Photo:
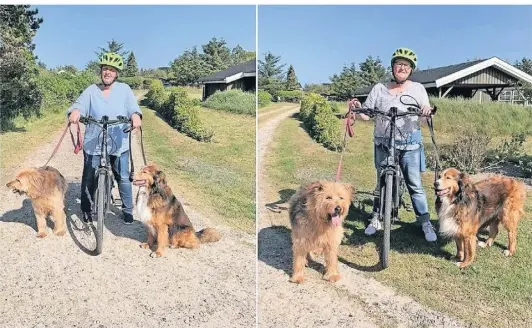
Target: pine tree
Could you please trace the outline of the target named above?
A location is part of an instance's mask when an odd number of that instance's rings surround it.
[[[295,90],[299,90],[301,86],[297,79],[295,71],[292,65],[290,65],[287,73],[286,84],[286,90],[292,91]]]
[[[138,75],[139,72],[134,53],[132,52],[131,51],[127,60],[125,69],[123,74],[127,77],[132,77]]]

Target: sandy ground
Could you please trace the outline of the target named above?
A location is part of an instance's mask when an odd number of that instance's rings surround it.
[[[150,258],[150,251],[138,247],[146,237],[145,229],[138,220],[132,225],[124,225],[116,208],[107,216],[103,252],[100,256],[92,256],[88,250],[94,249],[95,236],[80,220],[79,197],[83,158],[82,154],[74,155],[72,143],[67,135],[59,151],[50,164],[59,170],[66,178],[69,186],[66,201],[68,233],[60,238],[51,233],[44,239],[36,239],[36,225],[30,201],[9,191],[4,185],[15,172],[2,172],[1,178],[3,187],[0,204],[0,243],[2,268],[0,272],[0,327],[228,327],[255,327],[256,320],[256,237],[217,223],[221,221],[204,217],[189,206],[179,195],[179,186],[171,186],[185,208],[197,230],[208,226],[218,228],[223,238],[217,243],[203,245],[197,250],[169,249],[163,258]],[[52,151],[60,137],[59,131],[53,142],[43,146],[18,167],[42,166]],[[136,169],[141,167],[140,147],[133,146]]]
[[[463,324],[452,318],[422,306],[409,297],[399,295],[392,289],[369,277],[363,273],[340,263],[341,280],[334,284],[322,280],[323,259],[319,259],[320,267],[306,268],[304,284],[299,285],[288,282],[292,264],[290,233],[288,227],[288,215],[286,209],[277,214],[265,208],[267,204],[279,201],[277,191],[283,186],[276,186],[269,182],[263,165],[268,155],[268,148],[278,124],[298,111],[300,105],[295,105],[259,127],[259,190],[258,211],[259,215],[258,254],[259,300],[259,327],[466,327]]]

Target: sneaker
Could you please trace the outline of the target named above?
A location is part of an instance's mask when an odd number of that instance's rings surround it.
[[[123,219],[125,224],[129,225],[133,223],[134,219],[132,214],[128,213],[123,213]]]
[[[92,221],[92,212],[83,212],[82,214],[82,218],[81,218],[84,223],[89,224],[87,223],[92,223],[93,219]]]
[[[378,216],[378,214],[374,213],[369,225],[368,226],[365,230],[365,234],[369,236],[375,234],[377,230],[382,230],[382,224],[379,219]]]
[[[431,223],[430,222],[426,222],[422,224],[422,229],[425,235],[425,239],[429,242],[433,242],[437,240],[437,236]]]

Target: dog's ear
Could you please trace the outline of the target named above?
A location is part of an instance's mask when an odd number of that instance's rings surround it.
[[[27,184],[28,195],[33,198],[39,197],[44,194],[44,184],[45,182],[44,175],[37,170],[33,169],[26,172],[19,177],[19,181],[23,184],[25,179]]]
[[[166,181],[166,177],[164,173],[161,171],[156,171],[156,172],[153,177],[153,193],[161,194],[165,198],[166,194],[165,190],[167,185]]]
[[[356,192],[356,191],[355,187],[351,184],[347,183],[342,183],[343,187],[346,189],[349,194],[351,198],[351,200],[354,196]]]
[[[471,183],[468,175],[464,173],[460,172],[458,178],[458,189],[456,197],[457,197],[459,201],[467,201],[468,199],[468,192],[471,186]]]
[[[307,190],[310,191],[322,191],[323,189],[323,185],[321,181],[316,181],[314,182],[313,182],[307,186]]]

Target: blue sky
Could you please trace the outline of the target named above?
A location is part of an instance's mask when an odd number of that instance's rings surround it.
[[[418,55],[420,68],[435,67],[460,63],[472,58],[484,58],[495,56],[513,63],[525,56],[532,59],[532,6],[404,6],[259,6],[258,19],[258,31],[259,37],[258,58],[263,60],[265,51],[270,51],[276,55],[281,55],[283,63],[293,64],[298,78],[302,84],[329,82],[329,77],[341,71],[344,64],[349,64],[354,61],[357,65],[369,55],[380,58],[387,65],[391,55],[396,47],[408,47],[416,51]]]
[[[34,38],[36,56],[49,67],[70,64],[83,69],[88,61],[96,59],[95,51],[107,45],[107,40],[115,39],[124,43],[124,48],[134,52],[139,68],[153,68],[166,65],[186,49],[207,43],[212,37],[224,38],[231,49],[239,43],[245,50],[254,51],[256,44],[256,6],[52,6],[38,5],[39,15],[44,21]]]

